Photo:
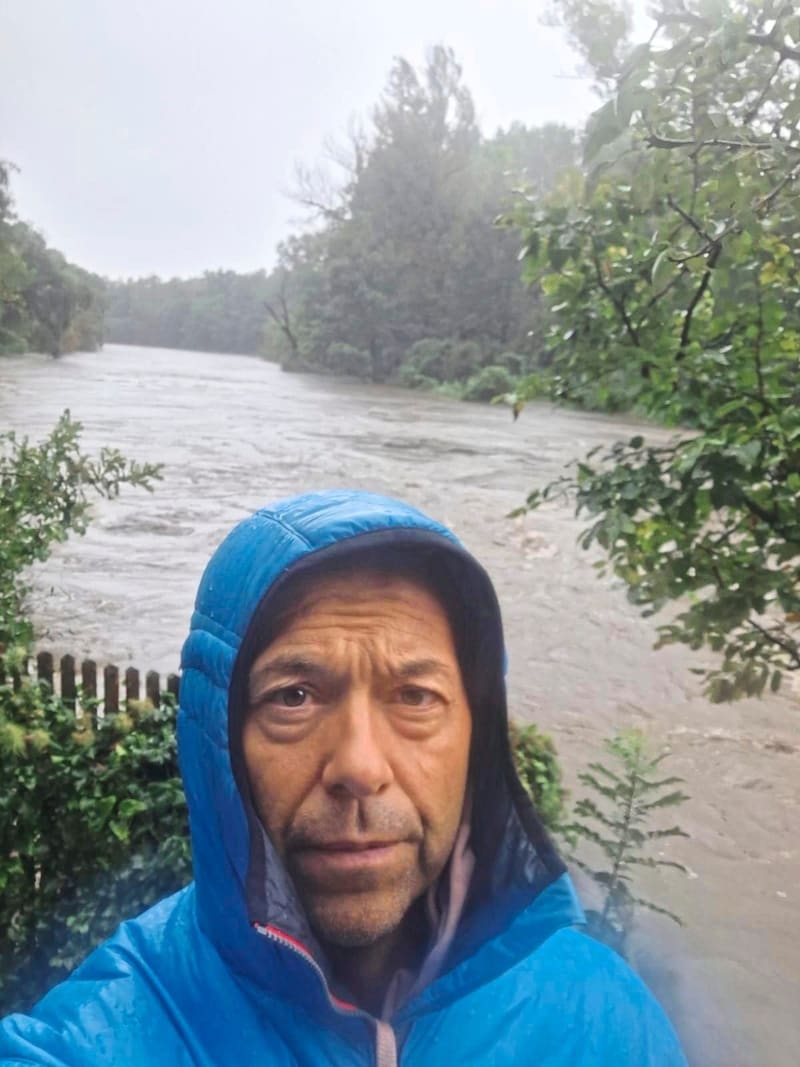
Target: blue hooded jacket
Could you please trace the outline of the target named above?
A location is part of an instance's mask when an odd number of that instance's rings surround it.
[[[11,1015],[0,1026],[0,1064],[82,1065],[294,1065],[356,1065],[527,1064],[551,1067],[680,1067],[686,1063],[670,1025],[649,992],[617,955],[575,929],[584,919],[567,874],[514,775],[507,736],[502,633],[496,599],[487,575],[449,531],[405,504],[369,494],[336,491],[291,498],[260,511],[237,526],[217,550],[202,579],[183,656],[178,738],[181,767],[188,800],[195,881],[122,927],[27,1015]],[[388,1026],[331,993],[326,965],[288,876],[254,815],[242,778],[235,713],[236,670],[254,633],[253,618],[268,626],[269,600],[290,574],[344,554],[396,546],[429,558],[453,591],[449,608],[472,652],[472,666],[461,661],[473,715],[471,782],[476,872],[455,941],[438,978],[398,1009]]]

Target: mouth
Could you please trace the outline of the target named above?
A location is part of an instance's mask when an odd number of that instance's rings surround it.
[[[400,851],[407,842],[394,840],[386,841],[341,840],[337,841],[311,844],[305,845],[296,851],[296,862],[310,874],[320,874],[337,871],[354,871],[366,869],[379,869],[393,864],[397,859]]]

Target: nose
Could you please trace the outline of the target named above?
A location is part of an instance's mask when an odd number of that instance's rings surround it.
[[[381,793],[393,781],[393,773],[385,751],[386,740],[380,737],[378,717],[367,696],[352,698],[331,717],[330,724],[331,733],[327,758],[322,777],[323,786],[331,792],[363,798]]]

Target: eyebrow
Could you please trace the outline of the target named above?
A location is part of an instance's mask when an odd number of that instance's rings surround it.
[[[452,672],[445,663],[434,658],[426,658],[415,660],[407,661],[399,665],[393,672],[399,679],[408,680],[433,674],[447,677],[451,677]]]
[[[277,655],[258,668],[251,676],[249,690],[251,698],[275,675],[300,676],[311,681],[329,682],[335,678],[334,672],[325,665],[312,659],[288,653],[284,655]],[[450,678],[452,673],[445,663],[434,658],[422,658],[403,662],[393,669],[394,676],[402,681],[408,681],[431,675],[437,675]]]
[[[333,672],[323,664],[308,658],[289,653],[284,655],[278,655],[252,672],[249,687],[251,692],[274,675],[298,675],[315,680],[324,680],[329,679],[333,676]]]

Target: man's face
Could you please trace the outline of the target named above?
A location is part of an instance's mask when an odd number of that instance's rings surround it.
[[[256,659],[249,677],[249,708],[243,734],[244,755],[256,809],[274,845],[293,878],[313,926],[322,939],[343,947],[368,945],[396,929],[413,902],[437,879],[451,852],[460,821],[466,785],[471,732],[471,717],[447,617],[439,602],[421,586],[407,580],[366,574],[322,579],[301,602],[283,631]]]

